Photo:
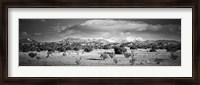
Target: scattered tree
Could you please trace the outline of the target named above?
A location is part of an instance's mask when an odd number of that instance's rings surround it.
[[[131,53],[124,53],[124,55],[127,59],[128,58],[131,56]]]
[[[91,52],[92,50],[92,48],[91,47],[88,47],[84,48],[84,51],[87,52]]]
[[[36,53],[32,53],[32,52],[28,54],[31,58],[33,58],[38,54]]]
[[[123,47],[114,47],[115,54],[122,54],[127,51],[127,49]]]

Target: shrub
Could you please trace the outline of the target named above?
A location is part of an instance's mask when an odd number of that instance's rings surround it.
[[[131,53],[124,53],[124,55],[127,59],[128,58],[131,56]]]
[[[88,47],[84,48],[84,51],[87,52],[91,52],[92,50],[92,48],[91,47]]]
[[[177,48],[172,46],[169,46],[165,49],[169,52],[176,52],[178,49]]]
[[[66,52],[63,52],[63,56],[66,56]]]
[[[127,49],[123,47],[114,47],[115,54],[122,54],[127,51]]]
[[[27,49],[22,49],[22,52],[29,52],[29,50]]]
[[[109,58],[114,58],[115,57],[115,53],[106,53],[111,57]]]
[[[76,59],[76,61],[75,61],[77,65],[80,65],[82,57],[78,58],[80,59]]]
[[[72,46],[68,46],[67,45],[66,50],[72,50],[74,48]]]
[[[38,52],[42,52],[41,51],[38,47],[36,51]]]
[[[38,54],[36,53],[29,53],[28,55],[32,58],[33,58]]]
[[[129,48],[133,50],[136,49],[138,48],[134,45],[133,45]]]
[[[54,52],[56,50],[54,49],[49,48],[47,51],[50,52]]]
[[[35,58],[38,60],[42,59],[38,56]]]
[[[109,57],[108,54],[104,53],[101,53],[100,57],[103,61],[104,60]]]
[[[120,47],[124,48],[126,46],[123,44],[121,44]]]
[[[30,52],[31,51],[36,51],[37,50],[36,47],[33,46],[28,48]]]
[[[41,47],[37,48],[41,51],[43,51],[47,50],[47,49],[43,47]]]
[[[48,50],[46,58],[51,57],[49,56],[53,54],[53,51],[52,50]]]
[[[154,62],[156,62],[156,64],[160,64],[160,62],[162,62],[166,59],[156,58],[155,58]]]
[[[74,47],[75,52],[76,51],[79,51],[81,49],[78,47]]]
[[[101,49],[100,46],[96,46],[95,44],[94,49]]]
[[[109,58],[114,58],[115,57],[115,53],[113,52],[104,52],[104,53],[109,55],[111,57]]]
[[[154,47],[153,47],[148,51],[151,52],[156,52],[156,48]]]
[[[111,49],[112,47],[108,45],[105,45],[104,44],[103,49]]]
[[[130,65],[134,65],[134,64],[136,60],[133,56],[131,60],[128,61],[132,64]]]
[[[63,47],[59,48],[56,49],[60,52],[66,52],[66,49]]]
[[[117,58],[114,58],[113,61],[116,65],[118,62],[119,62]]]
[[[173,52],[171,52],[171,56],[169,57],[173,60],[176,60],[179,56],[177,53]]]

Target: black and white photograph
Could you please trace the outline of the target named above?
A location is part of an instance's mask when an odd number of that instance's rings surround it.
[[[25,19],[21,18],[23,19],[19,19],[19,66],[181,66],[181,19],[150,19],[118,18],[85,18],[81,19],[77,18],[59,19]]]

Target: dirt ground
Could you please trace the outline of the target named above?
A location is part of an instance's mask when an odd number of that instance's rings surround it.
[[[33,52],[38,54],[34,57],[32,58],[27,54],[31,52],[19,52],[19,66],[181,66],[181,52],[175,52],[174,54],[179,57],[175,60],[171,58],[171,54],[172,53],[163,51],[153,52],[149,52],[138,50],[134,51],[134,57],[135,61],[131,63],[132,57],[127,58],[122,54],[116,54],[114,58],[110,58],[110,57],[104,60],[103,61],[100,57],[100,54],[104,52],[114,52],[114,50],[108,50],[98,49],[90,52],[83,52],[82,50],[75,52],[77,51],[68,51],[67,50],[66,55],[63,56],[63,52],[54,52],[51,56],[47,58],[47,51],[37,52]],[[130,49],[127,51],[130,52]]]

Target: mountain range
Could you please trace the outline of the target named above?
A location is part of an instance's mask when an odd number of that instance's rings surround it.
[[[114,43],[131,43],[125,40],[118,40],[118,42],[111,42],[105,39],[88,39],[74,38],[68,38],[64,39],[60,41],[54,42],[57,43],[101,43],[105,44]],[[137,40],[136,41],[132,41],[133,43],[140,44],[148,44],[153,43],[160,44],[158,43],[173,44],[180,44],[181,42],[173,40],[147,40],[143,41]],[[43,42],[39,42],[35,40],[28,38],[23,39],[19,40],[19,43],[45,43]]]
[[[20,38],[19,43],[38,43],[38,41],[28,38],[24,38],[26,39],[21,39]]]

